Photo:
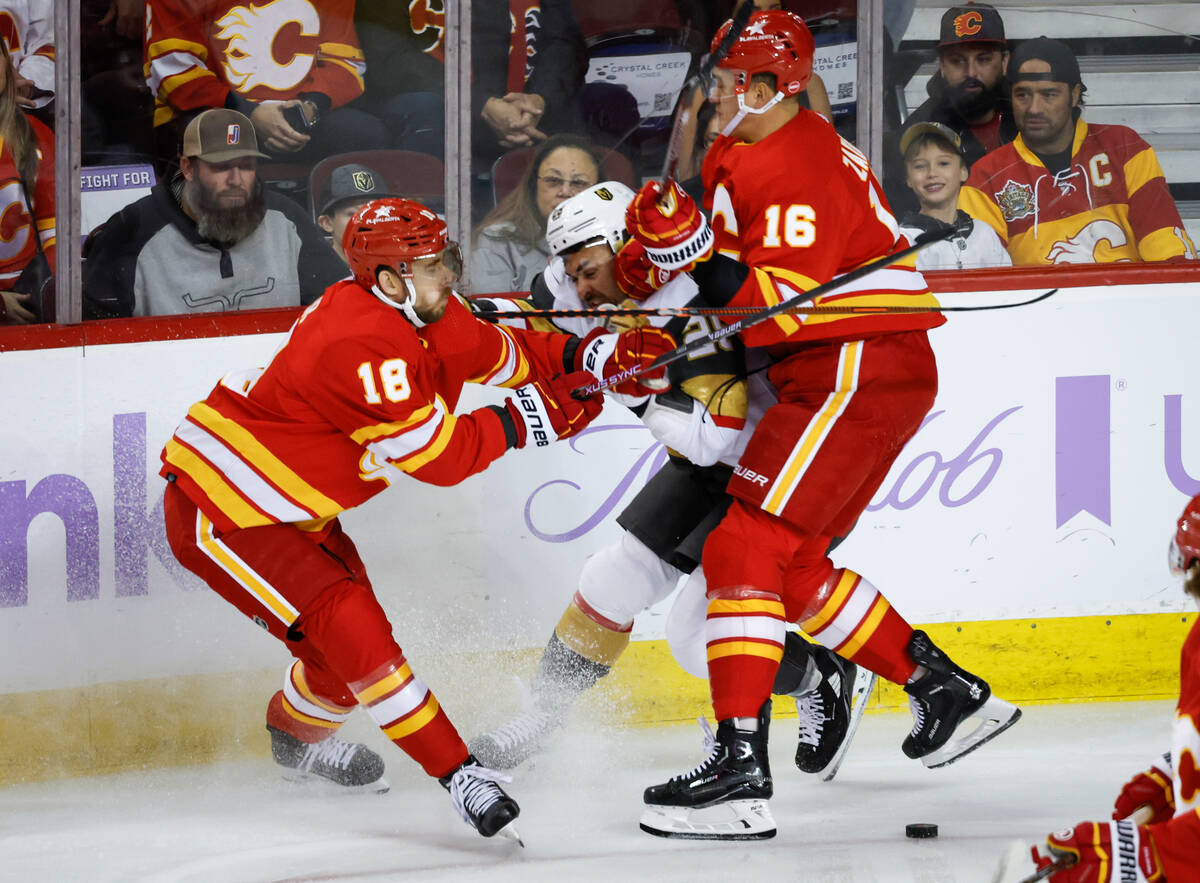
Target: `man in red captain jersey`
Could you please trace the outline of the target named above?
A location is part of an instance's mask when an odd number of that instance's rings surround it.
[[[351,539],[342,530],[337,515],[366,501],[406,474],[430,484],[453,485],[482,470],[511,448],[544,446],[583,429],[603,408],[599,395],[576,401],[570,391],[632,365],[645,364],[673,344],[657,332],[573,336],[506,328],[477,320],[451,288],[462,262],[443,222],[429,209],[407,200],[388,198],[369,202],[349,220],[342,244],[354,278],[334,284],[302,314],[266,368],[226,375],[205,400],[192,406],[162,453],[167,534],[175,556],[219,594],[285,645],[296,659],[266,710],[274,757],[290,776],[319,776],[344,786],[382,790],[383,761],[366,747],[344,742],[332,735],[361,704],[387,736],[448,789],[462,818],[487,837],[505,829],[519,813],[516,803],[495,783],[500,775],[477,764],[434,696],[414,673],[397,642]],[[505,404],[454,414],[464,384],[469,382],[516,388]]]
[[[1010,253],[1014,265],[1196,260],[1196,249],[1184,227],[1153,148],[1129,127],[1087,123],[1080,117],[1084,89],[1077,60],[1066,44],[1043,37],[1024,41],[1014,53],[1011,66],[1013,112],[1020,133],[1016,140],[991,152],[972,166],[968,180],[959,195],[959,207],[976,219],[993,227]]]
[[[768,373],[780,396],[756,427],[727,487],[735,501],[702,550],[708,582],[707,657],[717,728],[711,756],[693,771],[646,790],[642,829],[661,836],[763,838],[776,833],[766,802],[773,792],[766,751],[770,688],[782,654],[785,622],[797,622],[803,631],[851,661],[903,686],[909,694],[916,721],[903,746],[904,754],[935,767],[952,762],[1013,723],[1020,711],[992,695],[985,681],[959,668],[900,616],[868,580],[848,568],[835,568],[826,552],[832,537],[847,535],[934,401],[938,372],[925,332],[944,321],[911,256],[815,302],[845,305],[904,305],[930,308],[922,313],[782,314],[742,332],[746,345],[764,348],[775,361]],[[629,208],[629,227],[655,263],[675,271],[717,252],[692,269],[704,290],[728,255],[751,267],[733,285],[732,305],[764,308],[905,246],[864,155],[795,101],[811,74],[813,39],[801,19],[785,11],[757,12],[718,68],[712,95],[723,132],[704,159],[703,176],[713,229],[681,190],[648,183]],[[954,737],[957,726],[971,716],[982,719],[970,734]]]

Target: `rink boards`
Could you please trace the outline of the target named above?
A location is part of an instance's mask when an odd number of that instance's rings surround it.
[[[1193,356],[1200,319],[1200,282],[1184,280],[1090,285],[1066,289],[1044,303],[1020,309],[957,314],[931,335],[942,377],[938,401],[836,559],[870,577],[900,610],[1010,699],[1027,702],[1169,697],[1177,690],[1178,647],[1195,613],[1165,568],[1166,545],[1185,500],[1200,489],[1200,383]],[[261,752],[264,701],[280,680],[286,651],[177,567],[161,529],[158,453],[183,413],[227,371],[264,363],[284,337],[276,332],[0,352],[9,430],[0,435],[0,676],[0,782]],[[619,536],[613,518],[663,460],[664,452],[628,412],[613,404],[583,436],[545,451],[517,451],[456,488],[432,488],[407,480],[344,517],[409,658],[465,731],[497,715],[478,708],[481,694],[508,702],[510,673],[526,675],[572,592],[585,557]],[[638,619],[630,652],[593,703],[630,721],[683,720],[703,710],[707,686],[676,668],[662,639],[665,604]],[[1027,289],[940,294],[946,304],[1009,302],[1041,292],[1041,279]],[[464,409],[494,400],[491,391],[471,391]],[[889,688],[875,696],[878,706],[899,705],[901,696]]]

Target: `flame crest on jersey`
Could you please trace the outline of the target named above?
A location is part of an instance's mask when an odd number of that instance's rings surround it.
[[[1033,187],[1009,179],[1001,191],[994,194],[996,202],[999,207],[1006,222],[1010,222],[1034,214],[1034,209]]]
[[[276,38],[289,23],[299,25],[299,38],[312,38],[312,49],[320,33],[320,16],[309,0],[274,0],[260,5],[250,4],[232,7],[216,23],[215,38],[227,41],[221,61],[228,82],[239,92],[247,92],[260,86],[281,92],[288,91],[305,79],[315,62],[315,51],[302,51],[297,44],[276,46]]]
[[[956,37],[970,36],[979,33],[982,27],[982,15],[976,11],[972,11],[957,16],[954,20],[954,32]]]

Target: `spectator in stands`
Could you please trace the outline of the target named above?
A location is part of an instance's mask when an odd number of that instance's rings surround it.
[[[968,169],[986,153],[1012,141],[1016,134],[1005,75],[1009,60],[1003,20],[993,6],[973,3],[951,6],[942,16],[938,49],[938,68],[927,84],[929,98],[908,116],[907,126],[922,122],[937,122],[946,125],[960,136]],[[884,184],[886,195],[895,210],[904,211],[912,206],[911,194],[904,185],[903,165],[894,140],[887,150],[887,165]]]
[[[236,111],[221,108],[202,112],[184,130],[180,172],[159,182],[147,196],[125,207],[88,237],[83,270],[84,316],[90,318],[157,315],[292,306],[310,303],[347,271],[311,220],[293,201],[266,190],[257,179],[257,160],[262,157],[249,119]]]
[[[1083,86],[1078,63],[1070,48],[1058,41],[1042,37],[1021,42],[1012,58],[1013,109],[1020,135],[1015,141],[990,153],[973,166],[958,203],[969,215],[994,227],[1016,265],[1134,261],[1196,260],[1196,251],[1182,223],[1153,149],[1132,130],[1124,126],[1089,124],[1081,120]]]
[[[0,28],[0,34],[14,68],[18,104],[27,110],[44,108],[53,100],[55,85],[55,44],[53,10],[53,0],[1,0],[0,5],[0,18],[8,19],[8,26]]]
[[[342,237],[349,220],[360,207],[372,199],[398,195],[389,192],[384,177],[367,166],[357,164],[347,164],[335,168],[324,185],[319,203],[318,226],[330,235],[332,247],[340,259],[346,260],[342,245]]]
[[[968,175],[959,135],[941,123],[917,123],[905,131],[899,143],[905,161],[907,185],[915,192],[921,211],[908,213],[900,219],[900,232],[912,240],[922,233],[943,231],[952,227],[956,231],[950,238],[925,247],[917,256],[917,270],[937,270],[1011,266],[1011,259],[994,231],[986,223],[977,223],[965,212],[957,208],[958,194]]]
[[[264,150],[273,157],[309,163],[340,152],[388,147],[388,134],[381,120],[348,104],[363,94],[366,67],[352,23],[354,0],[326,0],[320,3],[246,5],[230,0],[147,0],[146,63],[149,87],[156,97],[155,127],[159,133],[160,159],[177,145],[179,128],[200,110],[224,107],[240,111],[250,118]]]
[[[36,119],[27,116],[22,109],[19,80],[5,42],[0,39],[0,190],[7,200],[0,208],[3,227],[0,231],[4,247],[0,252],[0,323],[23,324],[41,319],[41,293],[51,274],[55,257],[55,158],[53,133]]]
[[[519,185],[486,216],[475,234],[471,256],[471,285],[474,293],[490,293],[528,290],[534,276],[546,267],[550,256],[545,237],[546,221],[551,211],[564,200],[597,183],[600,175],[601,159],[592,143],[581,136],[567,134],[553,136],[542,142]]]
[[[506,149],[537,144],[550,132],[576,127],[572,99],[582,82],[586,54],[567,0],[516,0],[510,3],[477,3],[473,5],[471,39],[473,79],[471,93],[475,150],[493,158]],[[366,85],[368,106],[387,121],[396,139],[394,146],[442,155],[445,14],[427,2],[397,3],[392,0],[358,0],[355,18],[371,73]]]

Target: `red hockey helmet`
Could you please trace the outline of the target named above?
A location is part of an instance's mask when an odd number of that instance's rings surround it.
[[[1178,576],[1185,575],[1194,563],[1200,561],[1200,495],[1190,500],[1177,522],[1177,530],[1170,545],[1169,564],[1173,573]]]
[[[369,291],[376,283],[376,271],[381,267],[390,267],[403,276],[412,276],[412,261],[434,257],[454,244],[448,241],[446,224],[432,211],[419,203],[406,199],[389,197],[371,201],[362,206],[350,219],[343,234],[343,250],[350,268],[357,282]]]
[[[793,96],[804,90],[812,76],[814,49],[814,40],[805,22],[795,14],[780,10],[771,10],[752,13],[745,29],[718,67],[738,73],[735,92],[742,95],[749,88],[751,76],[768,72],[776,76],[777,90],[785,96]],[[712,51],[716,50],[731,26],[732,21],[727,21],[718,31],[713,40]]]

